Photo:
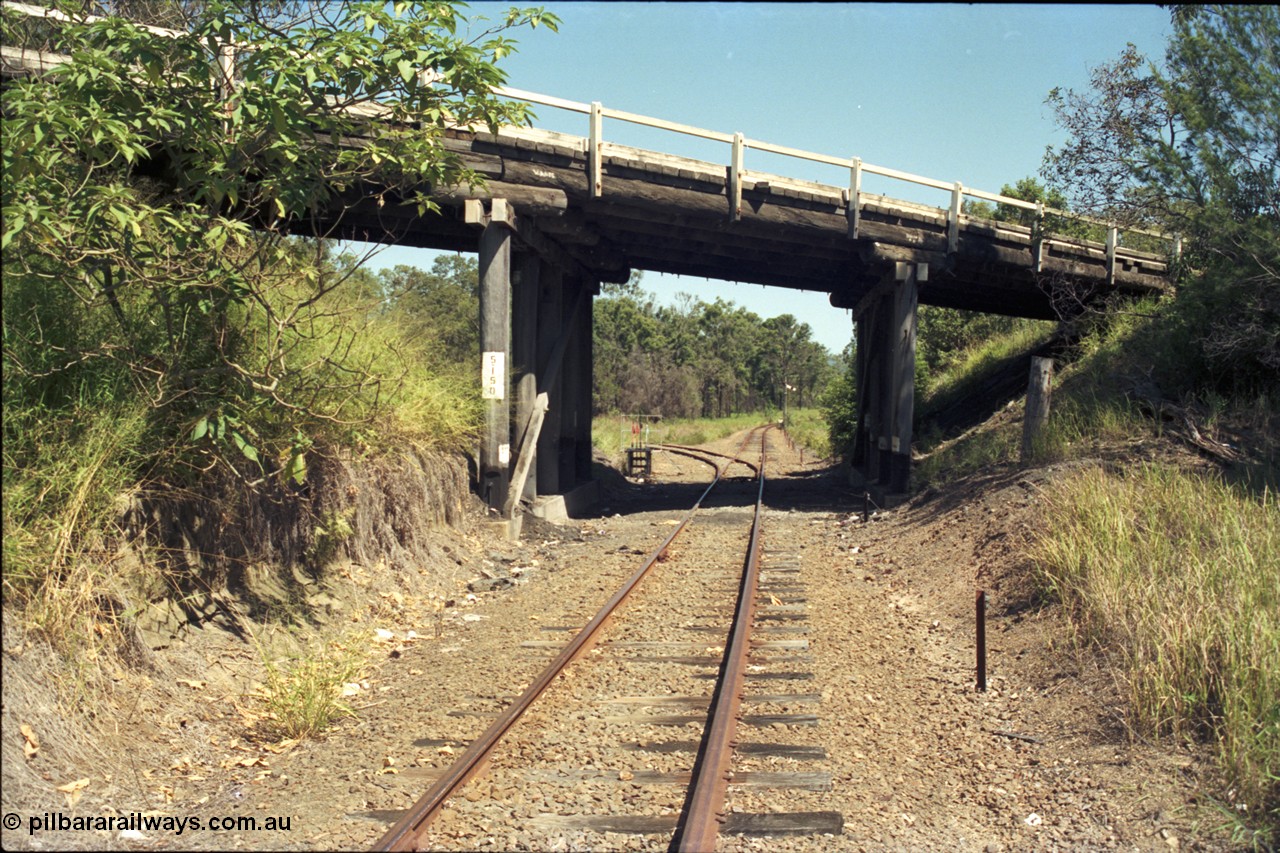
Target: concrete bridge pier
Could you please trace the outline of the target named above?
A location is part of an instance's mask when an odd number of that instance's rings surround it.
[[[898,262],[891,271],[886,272],[855,308],[856,338],[856,434],[851,463],[868,485],[874,485],[884,494],[904,494],[909,487],[914,396],[914,373],[919,282],[927,280],[927,264]]]

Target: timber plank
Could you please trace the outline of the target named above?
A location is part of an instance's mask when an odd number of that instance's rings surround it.
[[[824,811],[818,812],[774,813],[759,814],[736,812],[728,814],[722,830],[724,834],[754,836],[789,836],[827,834],[840,835],[843,829],[843,816],[837,812]]]
[[[669,834],[675,831],[678,815],[672,814],[651,816],[638,815],[540,815],[528,821],[528,826],[541,831],[558,833],[575,830],[586,830],[598,833],[610,832],[624,834]]]

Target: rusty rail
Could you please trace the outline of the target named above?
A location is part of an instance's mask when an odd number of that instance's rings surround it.
[[[684,852],[714,851],[720,827],[724,820],[723,808],[730,776],[739,712],[744,692],[745,672],[750,652],[750,634],[753,626],[761,546],[761,518],[765,475],[767,434],[769,427],[762,433],[757,499],[738,602],[717,690],[712,702],[708,727],[705,731],[683,815],[672,843],[672,849]]]
[[[700,448],[670,444],[655,445],[655,449],[659,449],[709,464],[715,467],[715,463],[706,456],[729,460],[724,467],[724,472],[735,464],[740,464],[750,469],[754,474],[759,475],[761,468],[743,459],[729,454],[725,454]],[[768,429],[773,427],[762,427],[761,429]],[[749,434],[747,442],[751,441]]]
[[[716,475],[680,523],[662,543],[535,680],[468,748],[434,785],[382,836],[373,849],[381,851],[415,850],[419,836],[438,814],[445,802],[481,771],[497,744],[562,671],[593,646],[601,630],[622,602],[627,599],[687,525],[708,494],[714,489],[731,464],[739,463],[754,467],[740,459],[708,451],[707,455],[724,456],[728,461],[716,469]],[[757,501],[757,524],[753,525],[753,544],[758,523],[760,501]]]

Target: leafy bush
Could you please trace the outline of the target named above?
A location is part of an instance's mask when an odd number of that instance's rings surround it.
[[[162,36],[120,16],[87,22],[83,3],[60,3],[70,22],[28,19],[10,4],[3,7],[0,41],[59,52],[68,59],[52,74],[6,82],[3,93],[4,583],[31,622],[72,652],[126,610],[129,586],[152,593],[146,578],[127,583],[111,575],[104,547],[122,495],[143,482],[195,487],[214,467],[254,489],[272,476],[291,488],[304,483],[315,446],[342,446],[358,452],[402,443],[457,448],[476,432],[480,401],[447,347],[388,308],[380,283],[324,240],[286,236],[339,218],[346,205],[406,199],[421,212],[433,206],[420,190],[477,179],[439,140],[451,119],[486,126],[523,120],[524,108],[490,95],[504,79],[495,63],[514,48],[505,31],[557,21],[539,9],[515,10],[471,41],[455,37],[465,20],[449,3],[275,4],[215,2],[190,7],[191,19],[162,22],[182,31]],[[315,140],[363,135],[367,145],[332,148]],[[237,45],[229,77],[217,45]],[[373,124],[361,116],[375,103],[388,120]]]

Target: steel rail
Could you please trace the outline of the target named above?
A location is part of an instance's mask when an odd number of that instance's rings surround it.
[[[744,694],[745,674],[750,644],[759,574],[759,558],[761,547],[761,525],[768,431],[776,427],[769,425],[762,434],[757,498],[745,566],[740,586],[739,597],[718,687],[712,702],[708,726],[705,731],[681,822],[678,827],[670,849],[692,853],[713,853],[724,816],[723,811],[731,771],[739,712]]]
[[[659,444],[654,447],[660,449],[700,461],[714,466],[716,464],[711,460],[702,457],[706,456],[726,459],[730,461],[725,467],[726,472],[733,464],[740,464],[751,469],[754,474],[758,474],[760,470],[758,466],[744,459],[728,454],[721,453],[700,448],[668,444]]]
[[[565,668],[592,647],[600,631],[618,607],[635,589],[687,525],[708,494],[715,488],[730,465],[744,460],[728,457],[730,461],[716,468],[716,475],[675,529],[588,623],[530,685],[467,749],[444,774],[382,837],[372,849],[381,851],[417,849],[416,842],[423,831],[438,814],[445,802],[481,770],[500,740]]]

